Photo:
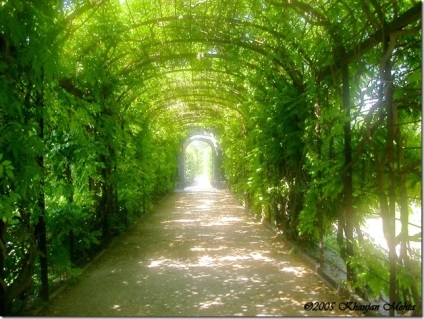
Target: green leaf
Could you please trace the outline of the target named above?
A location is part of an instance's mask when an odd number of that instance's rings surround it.
[[[5,172],[8,177],[12,180],[14,179],[14,175],[12,170],[6,170]]]
[[[3,161],[2,165],[5,166],[9,166],[12,162],[8,160],[4,160],[6,161]]]

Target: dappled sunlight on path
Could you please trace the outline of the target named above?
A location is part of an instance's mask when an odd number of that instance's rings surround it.
[[[210,192],[188,190],[184,192],[177,192],[167,197],[155,211],[132,228],[128,233],[114,241],[104,254],[91,266],[78,285],[68,288],[55,299],[48,310],[41,315],[50,316],[258,316],[353,315],[348,312],[339,310],[306,312],[303,305],[308,301],[339,302],[343,301],[316,276],[284,243],[277,240],[274,235],[240,207],[227,191],[217,190]]]

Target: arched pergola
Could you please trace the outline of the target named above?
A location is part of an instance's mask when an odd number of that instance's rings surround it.
[[[422,303],[421,284],[414,279],[420,277],[421,255],[411,249],[411,243],[421,240],[421,233],[411,234],[412,209],[422,203],[422,2],[417,0],[157,0],[100,0],[24,1],[2,0],[0,4],[0,245],[0,315],[6,315],[31,291],[40,283],[39,296],[49,301],[49,279],[61,275],[49,272],[49,255],[62,262],[63,252],[69,250],[65,269],[70,269],[89,243],[107,242],[114,233],[125,228],[160,197],[177,187],[184,188],[187,145],[195,141],[206,142],[212,149],[212,184],[222,186],[224,166],[226,185],[237,197],[294,242],[318,245],[320,268],[324,269],[326,242],[337,224],[336,239],[348,286],[368,296],[388,295],[389,305],[399,301]],[[363,235],[363,223],[371,213],[379,213],[387,248],[378,264]],[[365,285],[370,291],[359,291]]]
[[[196,133],[190,134],[188,138],[183,142],[179,156],[178,175],[178,179],[176,187],[177,189],[183,188],[187,186],[186,165],[186,155],[187,147],[192,143],[196,141],[204,142],[208,144],[211,148],[212,152],[212,177],[211,184],[215,187],[219,187],[223,184],[222,180],[221,167],[221,162],[222,158],[221,153],[221,149],[218,143],[213,134],[204,132],[200,133]]]

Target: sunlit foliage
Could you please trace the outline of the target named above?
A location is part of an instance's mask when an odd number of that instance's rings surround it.
[[[224,167],[228,186],[249,208],[273,225],[288,239],[310,248],[321,247],[321,261],[326,237],[334,238],[345,265],[347,286],[359,293],[417,304],[421,303],[421,283],[411,278],[419,278],[421,252],[411,248],[411,243],[421,241],[421,232],[410,233],[411,206],[421,206],[421,2],[381,0],[326,1],[222,0],[192,1],[103,0],[29,1],[0,0],[0,315],[16,313],[25,307],[30,295],[48,300],[49,288],[63,277],[76,276],[85,259],[141,216],[149,212],[156,199],[173,189],[178,176],[178,159],[184,139],[192,130],[201,128],[213,131],[224,151]],[[362,230],[368,217],[376,214],[380,217],[387,248],[375,253]],[[371,262],[374,255],[382,256],[378,263]]]

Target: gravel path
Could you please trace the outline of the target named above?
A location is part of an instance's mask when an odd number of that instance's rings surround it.
[[[221,190],[175,192],[164,199],[154,212],[136,224],[125,234],[115,240],[107,249],[86,271],[78,284],[68,287],[55,298],[46,309],[38,315],[44,316],[261,316],[334,316],[356,315],[351,312],[338,310],[338,304],[344,301],[306,266],[302,259],[294,254],[268,230],[237,204],[229,192]],[[335,311],[304,311],[304,304],[311,301],[335,302]]]

